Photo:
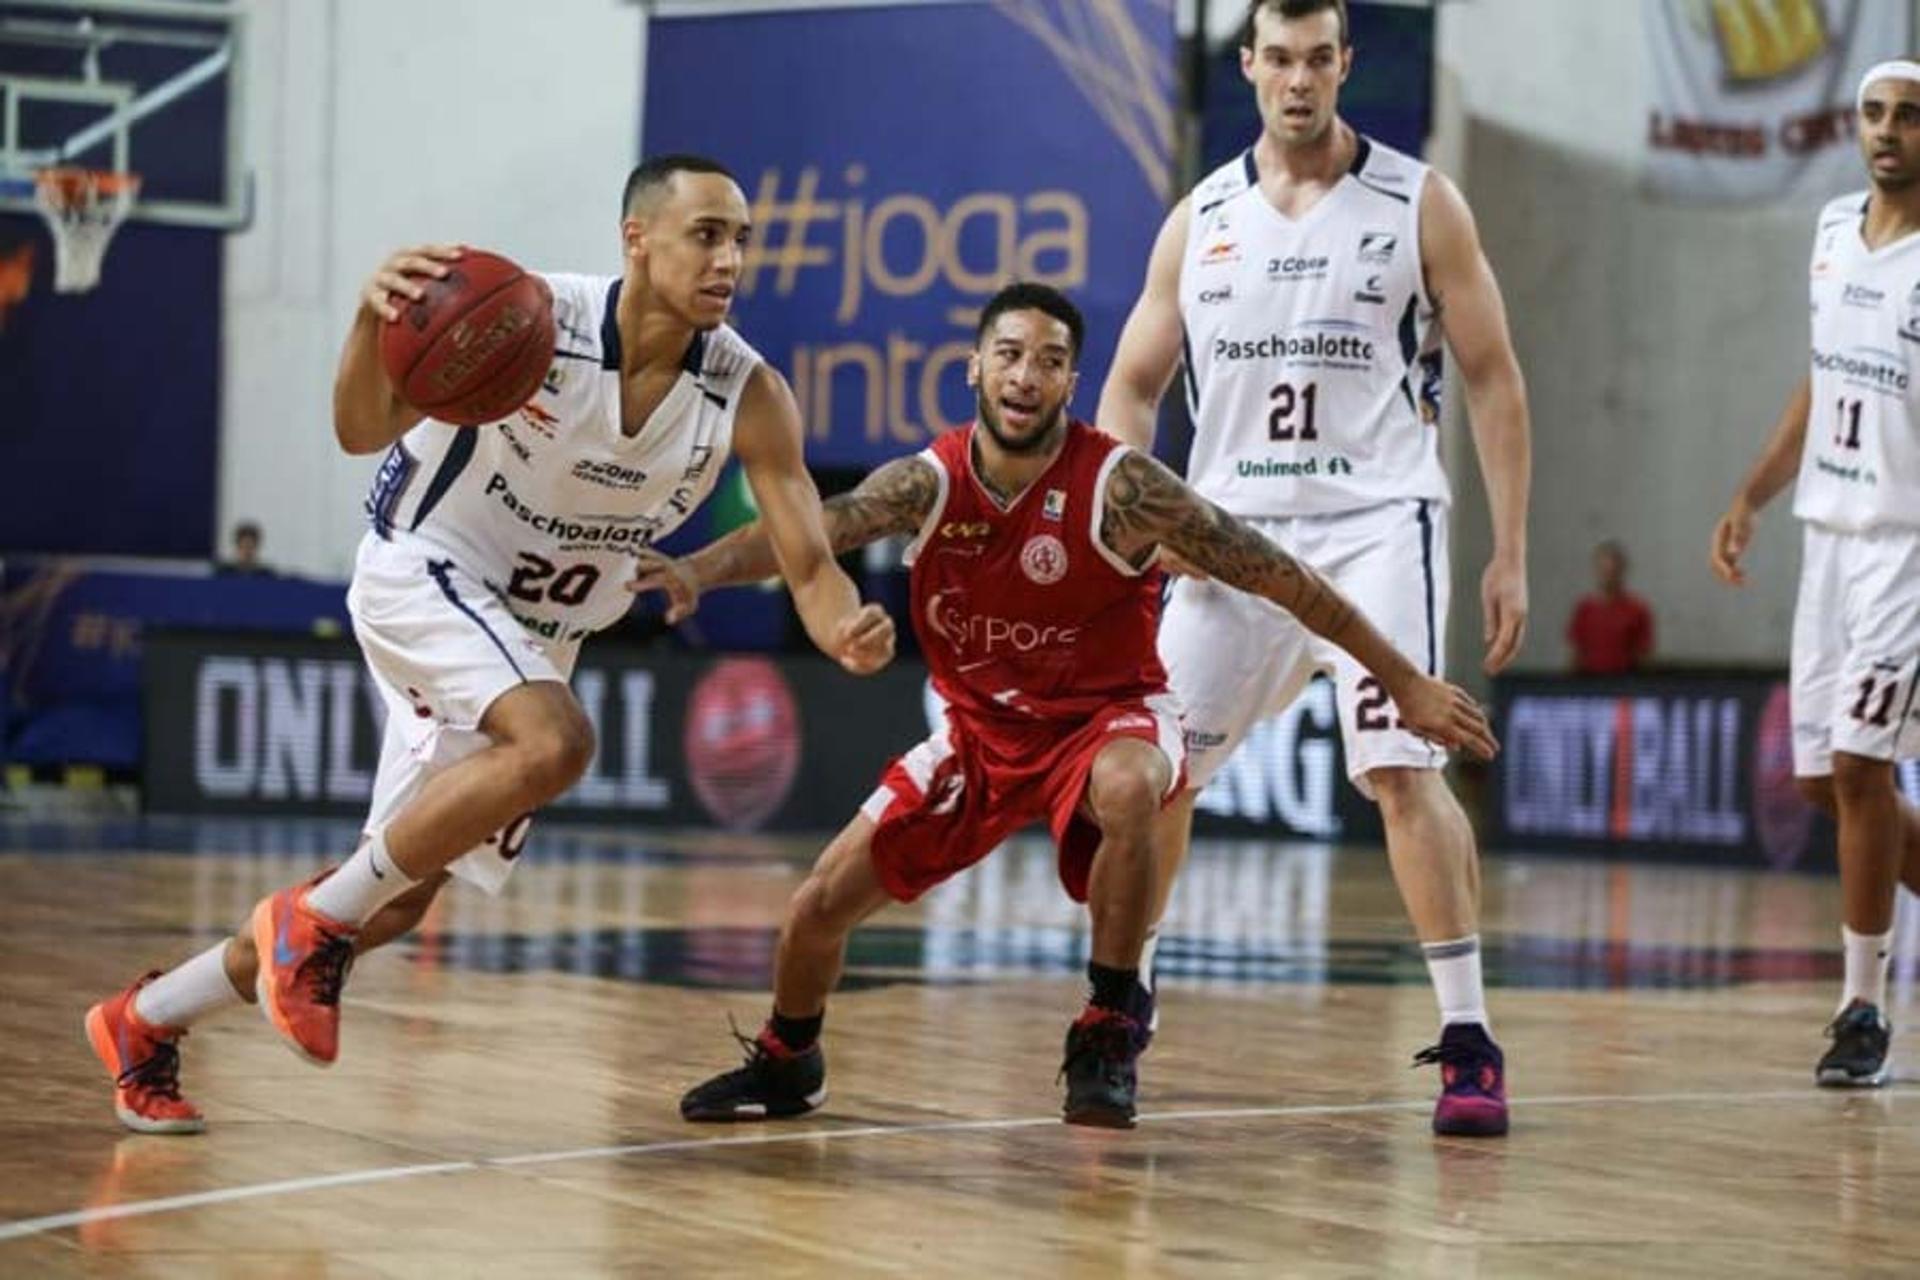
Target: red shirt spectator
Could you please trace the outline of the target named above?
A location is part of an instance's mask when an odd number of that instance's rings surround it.
[[[1598,591],[1579,600],[1567,627],[1567,640],[1572,649],[1575,672],[1590,675],[1621,675],[1641,669],[1651,655],[1654,643],[1654,620],[1648,604],[1625,588],[1627,559],[1623,549],[1614,542],[1602,543],[1595,551],[1595,572]]]

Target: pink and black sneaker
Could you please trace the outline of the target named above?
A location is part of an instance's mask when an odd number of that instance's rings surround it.
[[[1508,1133],[1509,1123],[1505,1090],[1503,1053],[1479,1023],[1457,1023],[1444,1026],[1440,1043],[1419,1052],[1414,1059],[1415,1065],[1439,1064],[1443,1083],[1432,1121],[1434,1133],[1452,1136],[1496,1136]]]

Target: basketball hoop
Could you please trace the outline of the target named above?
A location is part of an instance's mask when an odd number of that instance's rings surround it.
[[[54,287],[57,292],[74,293],[89,291],[99,282],[102,262],[111,239],[130,210],[140,188],[141,180],[136,174],[71,168],[48,168],[35,174],[36,201],[52,233],[56,249]]]

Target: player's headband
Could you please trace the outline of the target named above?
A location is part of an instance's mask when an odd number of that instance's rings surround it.
[[[1908,60],[1892,60],[1876,65],[1867,72],[1860,83],[1856,100],[1857,108],[1864,107],[1867,93],[1870,86],[1878,81],[1892,79],[1920,84],[1920,63]]]

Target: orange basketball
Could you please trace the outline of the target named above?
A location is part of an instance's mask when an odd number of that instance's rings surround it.
[[[458,425],[478,425],[507,418],[533,397],[550,367],[556,338],[551,293],[546,283],[503,256],[469,249],[441,279],[423,279],[425,294],[419,301],[401,301],[401,317],[381,329],[381,355],[388,375],[402,400],[433,418]]]

